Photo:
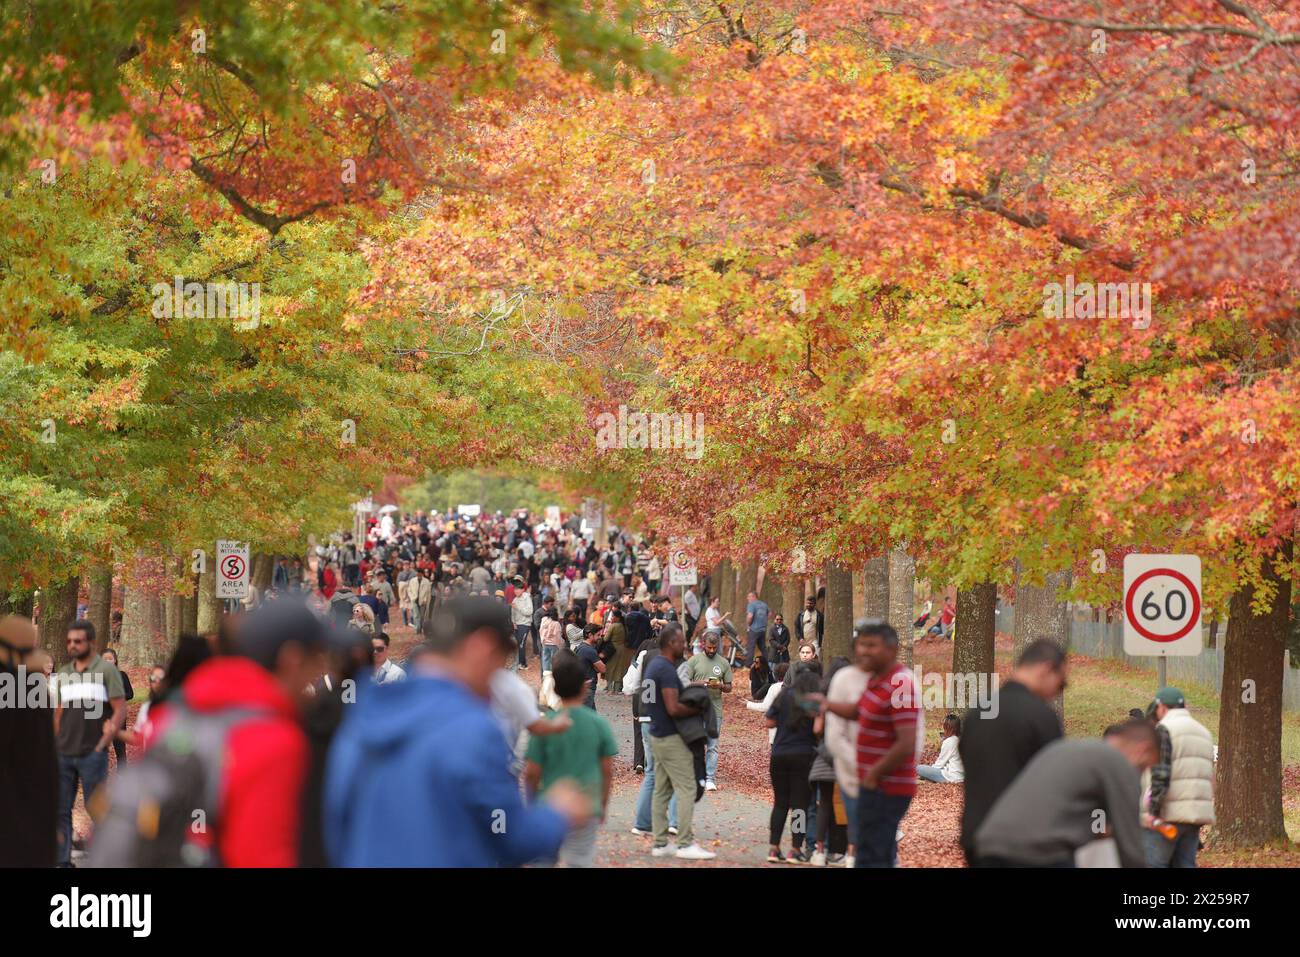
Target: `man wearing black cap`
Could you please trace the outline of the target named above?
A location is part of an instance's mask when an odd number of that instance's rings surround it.
[[[484,867],[521,864],[555,855],[571,827],[583,825],[590,816],[590,802],[579,788],[560,782],[548,789],[544,803],[529,806],[522,802],[518,782],[510,771],[512,756],[489,706],[493,675],[513,658],[516,648],[510,609],[490,599],[468,597],[449,600],[434,613],[423,650],[406,681],[376,689],[361,698],[337,735],[328,768],[325,793],[326,837],[332,860],[338,866]]]

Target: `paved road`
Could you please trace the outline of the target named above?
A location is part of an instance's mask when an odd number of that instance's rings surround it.
[[[598,842],[597,866],[649,866],[664,867],[733,866],[765,866],[769,805],[759,798],[727,783],[727,771],[736,762],[728,760],[727,746],[730,739],[742,733],[763,733],[749,725],[724,720],[721,758],[719,770],[720,790],[706,793],[695,806],[694,826],[697,840],[703,847],[718,854],[718,859],[708,862],[690,862],[667,858],[652,858],[649,853],[651,839],[629,833],[634,821],[635,802],[643,779],[630,771],[633,750],[632,737],[631,699],[623,695],[608,695],[602,692],[597,695],[597,710],[610,721],[620,746],[610,810]],[[733,708],[727,708],[727,718],[734,717]],[[738,711],[745,710],[736,699]]]

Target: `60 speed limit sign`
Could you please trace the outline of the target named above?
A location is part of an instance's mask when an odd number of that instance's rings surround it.
[[[1138,656],[1190,656],[1199,654],[1202,649],[1201,616],[1201,563],[1198,556],[1131,554],[1124,559],[1124,649],[1127,654]]]

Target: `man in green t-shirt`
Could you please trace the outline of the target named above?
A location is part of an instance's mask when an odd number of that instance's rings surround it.
[[[732,669],[727,659],[718,653],[721,633],[716,629],[708,629],[701,638],[701,652],[693,656],[687,663],[688,678],[692,682],[703,683],[708,687],[715,712],[719,734],[722,724],[723,713],[722,696],[732,690]],[[706,738],[706,779],[705,790],[717,790],[716,779],[719,737]]]
[[[562,779],[576,782],[591,798],[593,811],[591,821],[570,831],[559,851],[559,862],[570,867],[591,867],[595,856],[597,832],[606,812],[612,781],[612,759],[619,751],[608,721],[593,709],[584,705],[587,692],[586,666],[571,652],[560,649],[551,660],[555,694],[561,699],[561,708],[548,714],[548,719],[562,712],[570,717],[573,726],[561,733],[545,736],[531,736],[526,751],[525,783],[530,797],[540,796]]]
[[[79,782],[88,811],[93,793],[108,776],[108,745],[122,726],[126,712],[123,683],[119,671],[96,654],[95,628],[89,621],[77,620],[69,628],[67,638],[68,663],[59,670],[56,680],[57,692],[54,721],[59,773],[58,860],[60,867],[71,867],[72,833],[72,812]]]

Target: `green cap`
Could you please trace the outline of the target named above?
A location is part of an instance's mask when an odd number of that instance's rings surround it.
[[[1180,689],[1172,687],[1163,687],[1157,691],[1154,704],[1162,704],[1170,708],[1184,708],[1186,705],[1184,696]]]

